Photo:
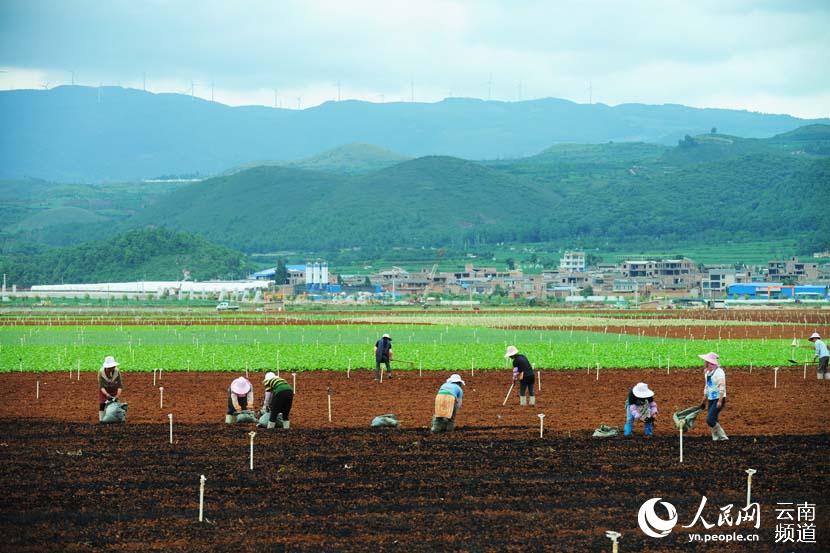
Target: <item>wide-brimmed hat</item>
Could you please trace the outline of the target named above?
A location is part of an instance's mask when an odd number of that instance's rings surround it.
[[[385,338],[391,340],[391,338],[389,334],[384,334],[383,333],[382,338]]]
[[[231,390],[234,394],[241,395],[247,394],[251,389],[251,383],[244,377],[237,377],[231,384]]]
[[[507,358],[511,357],[519,353],[519,351],[515,346],[511,345],[509,346],[508,346],[505,354],[504,357]]]
[[[113,356],[106,356],[102,366],[103,369],[111,368],[119,366],[119,363],[117,362]]]
[[[807,339],[811,341],[816,339],[820,339],[821,337],[819,333],[817,332],[815,332]]]
[[[274,372],[270,371],[268,372],[267,372],[264,378],[263,382],[265,382],[271,379],[276,378],[276,374]]]
[[[719,365],[719,356],[714,352],[711,352],[697,356],[702,359],[708,363],[715,365]]]
[[[466,383],[463,380],[460,375],[456,374],[452,374],[446,381],[448,383],[459,383],[463,385]]]
[[[650,389],[646,383],[640,382],[635,385],[633,389],[633,393],[635,397],[643,399],[645,398],[649,398],[654,396],[654,392]]]

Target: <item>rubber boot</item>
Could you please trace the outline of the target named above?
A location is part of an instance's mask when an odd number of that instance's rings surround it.
[[[283,421],[283,429],[289,429],[290,427],[290,421]]]
[[[275,422],[271,422],[269,421],[267,425],[267,429],[273,429],[276,427],[276,423]]]
[[[536,405],[536,401],[535,396],[530,396],[529,399],[529,405],[534,406]]]
[[[522,406],[526,406],[527,404],[527,400],[525,396],[520,396],[520,405]]]
[[[823,380],[824,378],[824,374],[822,373],[817,373],[817,379],[819,380]]]
[[[718,440],[723,441],[724,441],[729,439],[725,432],[719,423],[717,423],[713,429],[717,432]]]
[[[235,418],[234,415],[232,415],[226,414],[225,419],[225,423],[227,424],[231,424],[235,422]]]
[[[104,415],[104,411],[99,411],[99,423],[102,422]]]
[[[714,441],[718,441],[719,439],[718,433],[716,427],[711,427],[711,432],[712,440]]]

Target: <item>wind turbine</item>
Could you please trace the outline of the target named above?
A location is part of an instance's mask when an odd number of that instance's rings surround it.
[[[45,81],[47,82],[41,84],[41,86],[44,90],[48,90],[49,88],[49,81]]]

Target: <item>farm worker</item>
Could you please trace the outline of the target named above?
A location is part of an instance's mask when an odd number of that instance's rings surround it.
[[[99,423],[103,418],[107,401],[113,399],[118,400],[123,390],[123,386],[120,372],[118,368],[119,364],[112,356],[106,356],[98,375],[98,383]]]
[[[268,372],[265,377],[264,381],[265,391],[265,399],[264,406],[270,411],[270,416],[267,428],[272,430],[278,426],[287,430],[290,426],[289,417],[294,395],[293,390],[286,380],[277,376],[272,372]]]
[[[376,361],[375,380],[380,380],[381,374],[381,363],[385,364],[387,377],[391,378],[390,362],[393,358],[392,345],[392,340],[389,334],[383,334],[382,338],[376,342],[374,350]]]
[[[720,411],[725,407],[726,401],[726,384],[725,373],[719,362],[719,356],[713,352],[698,356],[705,361],[704,376],[705,376],[704,399],[701,408],[707,409],[707,424],[711,428],[712,440],[717,441],[728,440],[728,438],[718,421]]]
[[[453,431],[455,427],[455,417],[462,404],[463,392],[462,386],[466,384],[458,374],[453,374],[440,386],[435,399],[435,411],[432,421],[431,432],[438,432]]]
[[[826,344],[821,339],[821,337],[818,332],[815,332],[810,336],[809,341],[813,342],[815,347],[815,355],[818,359],[817,378],[820,380],[829,379],[827,373],[828,365],[828,361],[830,361],[830,352]]]
[[[535,405],[534,385],[535,381],[535,375],[532,367],[528,360],[524,355],[520,354],[517,348],[511,345],[507,349],[504,357],[512,359],[513,373],[513,382],[519,380],[520,386],[519,393],[520,405]]]
[[[632,433],[632,428],[635,421],[639,420],[644,423],[644,435],[649,436],[653,435],[653,421],[657,416],[658,411],[653,392],[646,383],[640,382],[635,385],[629,392],[626,402],[626,422],[624,428],[624,435],[629,437]]]
[[[236,416],[243,410],[247,409],[249,405],[253,408],[254,399],[253,388],[250,382],[245,377],[239,377],[233,380],[228,389],[228,408],[225,420],[226,423],[230,424],[236,422]]]

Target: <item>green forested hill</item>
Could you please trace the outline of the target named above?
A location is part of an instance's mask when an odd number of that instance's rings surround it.
[[[158,280],[181,280],[186,270],[195,281],[216,278],[244,278],[252,268],[244,254],[208,242],[200,237],[159,228],[150,228],[131,231],[106,240],[89,242],[75,247],[53,248],[30,246],[6,250],[0,258],[0,272],[6,273],[9,281],[23,287],[46,283],[62,283],[108,282],[139,279]]]
[[[766,140],[750,140],[713,133],[684,139],[674,148],[639,143],[555,146],[532,158],[482,163],[438,156],[420,158],[365,175],[332,175],[280,167],[262,167],[184,187],[137,215],[130,224],[159,224],[192,232],[245,251],[303,248],[314,250],[372,246],[448,246],[501,242],[578,241],[636,243],[639,239],[692,240],[757,240],[795,237],[816,244],[830,236],[825,200],[830,183],[830,158],[805,153],[805,144],[794,145],[783,137]],[[823,139],[823,133],[813,131],[808,147]]]

